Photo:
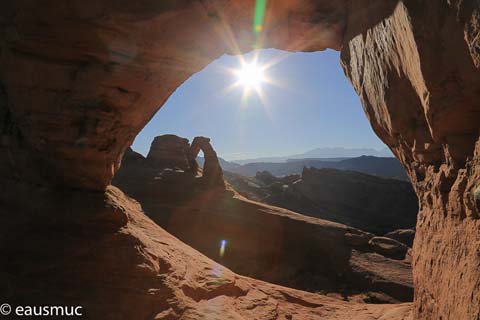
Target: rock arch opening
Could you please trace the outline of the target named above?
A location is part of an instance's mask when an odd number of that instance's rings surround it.
[[[369,303],[408,302],[414,300],[410,260],[418,201],[401,165],[388,151],[360,147],[382,145],[371,130],[358,101],[339,64],[339,55],[332,51],[318,54],[297,54],[268,50],[237,57],[225,57],[214,62],[182,85],[140,134],[133,146],[147,155],[144,162],[150,166],[151,176],[136,175],[134,167],[141,172],[137,162],[132,163],[128,154],[113,183],[140,202],[148,215],[168,231],[202,253],[240,274],[307,291],[327,293]],[[247,105],[243,83],[230,98],[223,92],[236,75],[230,71],[217,76],[217,70],[231,69],[250,59],[253,55],[258,66],[277,61],[277,66],[265,71],[265,78],[284,84],[277,88],[263,87],[261,100],[259,92],[253,92]],[[289,136],[293,136],[293,144],[299,146],[303,139],[309,140],[305,147],[314,151],[294,159],[245,160],[241,164],[219,158],[214,148],[216,144],[228,146],[223,152],[252,155],[249,145],[275,151],[271,156],[286,154]],[[244,125],[252,132],[243,132],[244,145],[232,139],[237,128]],[[213,132],[213,145],[209,138],[198,136],[189,141],[180,136]],[[202,151],[200,175],[195,160]],[[305,120],[315,116],[320,119],[313,123]],[[155,136],[147,153],[144,147]],[[319,148],[321,144],[338,148]],[[269,107],[263,105],[268,97]],[[166,134],[170,130],[179,135]],[[228,184],[224,186],[224,175]],[[221,97],[214,96],[221,91]]]
[[[0,164],[0,175],[5,186],[2,201],[6,208],[16,208],[25,221],[42,226],[42,219],[12,191],[18,189],[28,198],[47,193],[50,187],[65,187],[65,192],[73,192],[70,199],[81,208],[86,199],[94,207],[58,220],[97,232],[115,229],[118,223],[151,225],[134,209],[128,219],[118,212],[126,212],[119,195],[106,188],[120,164],[120,158],[136,135],[170,94],[188,77],[225,52],[248,51],[253,44],[297,51],[323,50],[327,47],[341,50],[344,69],[358,94],[374,130],[389,146],[408,171],[420,200],[420,210],[413,256],[415,294],[414,317],[418,319],[477,319],[480,312],[480,276],[478,270],[479,217],[477,192],[479,175],[479,49],[479,7],[477,1],[269,1],[260,34],[251,31],[255,5],[253,1],[155,1],[115,2],[105,1],[72,1],[68,3],[24,1],[6,2],[1,4],[0,129],[2,134]],[[18,267],[24,259],[10,250],[26,239],[9,230],[16,218],[6,209],[8,223],[2,244],[14,264],[4,269],[1,275],[14,273],[13,295],[22,298],[49,291],[37,280],[34,289],[28,282]],[[162,303],[163,309],[153,307],[155,298],[150,295],[148,307],[131,309],[146,311],[145,318],[153,308],[164,318],[182,314],[187,318],[205,310],[199,301],[213,293],[211,288],[191,288],[188,281],[182,289],[194,298],[189,309]],[[122,239],[134,238],[159,258],[144,275],[154,274],[155,265],[170,271],[180,266],[178,260],[166,262],[167,253],[138,235],[140,227],[122,234]],[[80,263],[72,273],[64,272],[59,261],[55,279],[44,282],[67,288],[73,279],[92,280],[93,275],[79,277]],[[228,292],[227,299],[240,296],[252,287],[246,279],[239,288],[232,280],[215,292]],[[122,282],[103,259],[90,260],[90,266],[116,283]],[[137,246],[116,242],[108,242],[124,249],[121,256],[131,252],[134,259],[122,260],[140,262],[148,255],[135,252]],[[55,204],[52,194],[41,198],[42,208],[51,215],[61,211]],[[105,315],[105,311],[78,290],[69,296],[89,303],[96,314]],[[278,297],[280,315],[292,319],[292,305]],[[53,246],[61,252],[80,252],[81,243],[76,239],[68,250]],[[93,249],[91,257],[117,257],[107,244],[102,242],[110,255],[101,254]],[[107,213],[98,204],[103,201],[116,204]],[[114,223],[104,230],[98,220],[104,218]],[[248,310],[235,303],[235,310],[247,317]],[[110,292],[123,302],[122,295],[111,286]],[[179,245],[189,258],[195,255]],[[348,318],[348,313],[343,309],[337,312]],[[313,296],[317,307],[324,304]],[[236,316],[229,308],[224,314]],[[89,218],[74,220],[83,214]],[[29,229],[14,228],[19,233]],[[144,299],[137,304],[145,307]],[[178,21],[186,22],[179,28]]]

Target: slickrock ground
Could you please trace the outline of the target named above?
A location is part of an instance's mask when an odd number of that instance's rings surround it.
[[[0,268],[0,301],[14,304],[55,305],[82,305],[87,319],[219,319],[272,320],[283,319],[410,319],[411,304],[393,305],[374,305],[360,304],[282,287],[238,275],[209,259],[169,234],[145,216],[139,204],[114,187],[108,187],[105,193],[67,190],[33,190],[26,185],[12,184],[10,189],[2,193],[0,212],[5,219],[0,227],[0,253],[2,257]],[[8,198],[15,195],[27,197],[28,203],[21,205]],[[27,216],[17,216],[18,210],[25,210]],[[30,204],[35,204],[38,209],[32,209]]]

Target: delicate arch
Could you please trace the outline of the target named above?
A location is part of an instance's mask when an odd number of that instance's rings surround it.
[[[210,139],[206,137],[199,136],[194,138],[191,145],[190,150],[190,157],[192,165],[195,172],[198,167],[195,160],[200,150],[203,151],[205,160],[204,162],[202,179],[209,184],[214,185],[224,185],[222,168],[221,167],[217,155],[215,151],[210,143]]]

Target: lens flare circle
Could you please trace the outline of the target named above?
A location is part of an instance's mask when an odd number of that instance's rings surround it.
[[[225,240],[221,240],[220,245],[220,249],[219,253],[220,257],[223,257],[224,256],[227,243],[227,241]]]

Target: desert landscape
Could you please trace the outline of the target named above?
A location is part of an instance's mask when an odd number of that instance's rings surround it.
[[[413,298],[411,268],[410,243],[402,243],[391,238],[379,237],[367,232],[326,220],[310,218],[285,209],[245,199],[221,179],[223,170],[207,169],[220,167],[216,154],[206,138],[195,138],[191,146],[185,139],[172,135],[155,137],[146,159],[129,149],[125,155],[122,166],[112,183],[140,202],[146,214],[166,230],[212,259],[240,274],[293,288],[314,292],[333,293],[346,298],[351,296],[362,301],[395,302],[410,302]],[[201,177],[197,175],[197,165],[195,161],[195,142],[202,139],[205,147],[205,163]],[[225,254],[219,255],[219,244],[222,240],[226,242]]]
[[[0,216],[0,315],[12,319],[28,306],[79,306],[82,314],[34,314],[37,318],[132,319],[301,320],[305,319],[414,320],[479,320],[480,316],[480,7],[479,1],[319,0],[201,0],[99,0],[45,1],[21,0],[0,3]],[[358,96],[371,127],[395,158],[381,154],[316,158],[296,155],[292,158],[237,162],[225,160],[216,154],[217,141],[197,134],[187,138],[172,133],[155,135],[144,155],[131,147],[136,137],[180,86],[222,55],[241,55],[262,48],[273,48],[289,52],[339,51],[342,70]],[[260,92],[257,82],[250,86]]]

